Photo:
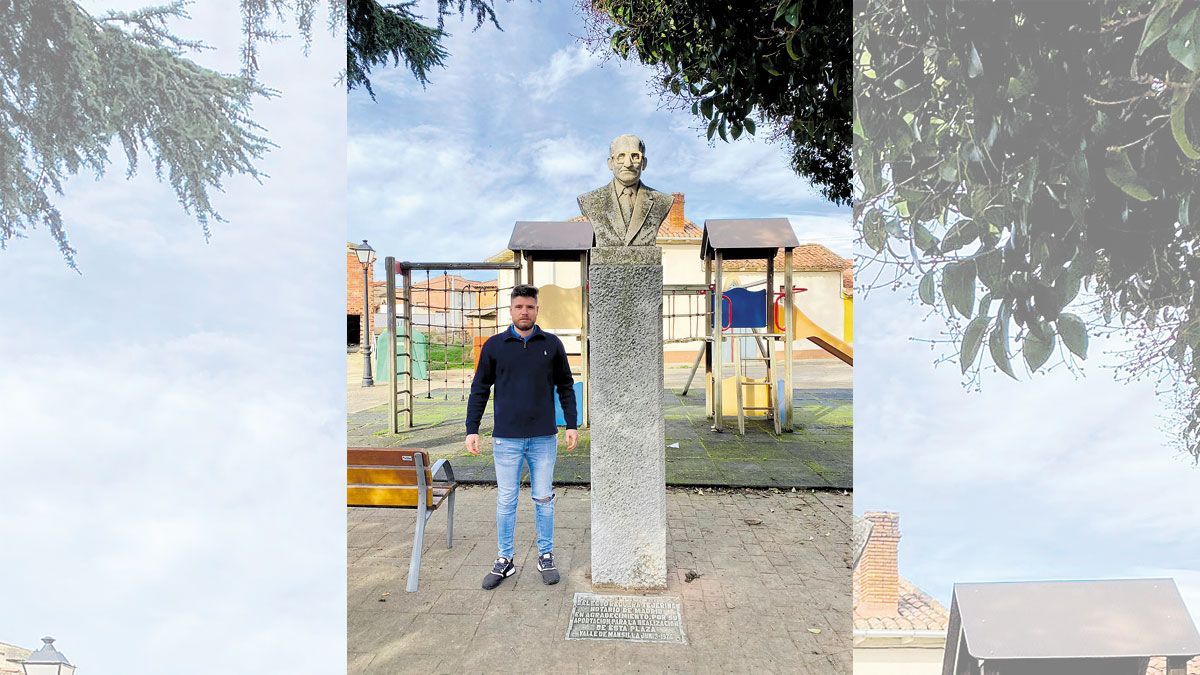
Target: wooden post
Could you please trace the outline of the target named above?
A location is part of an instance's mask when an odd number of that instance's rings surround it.
[[[719,251],[715,253],[715,284],[713,292],[713,310],[714,320],[712,329],[713,377],[714,422],[713,429],[719,432],[723,428],[722,399],[723,354],[722,340],[723,314],[723,255]]]
[[[388,385],[390,389],[389,406],[389,431],[394,434],[399,432],[397,396],[399,392],[399,379],[397,375],[397,322],[395,265],[395,258],[390,256],[385,258],[387,315],[388,346],[389,352],[387,359],[389,369],[388,380]]]
[[[783,339],[785,356],[785,379],[784,386],[778,394],[784,398],[784,419],[783,430],[790,432],[794,431],[793,389],[794,367],[793,358],[795,327],[794,322],[793,260],[792,250],[784,248],[784,315],[785,335]]]
[[[706,253],[704,257],[706,294],[702,299],[704,308],[704,322],[706,339],[703,346],[704,356],[706,390],[705,405],[707,417],[711,419],[714,414],[713,402],[714,390],[712,375],[713,355],[712,329],[714,316],[713,311],[712,274],[712,258]]]

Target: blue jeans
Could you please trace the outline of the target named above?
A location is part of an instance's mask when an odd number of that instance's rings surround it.
[[[553,543],[554,495],[552,484],[554,466],[557,454],[557,436],[551,435],[531,438],[493,438],[493,455],[498,488],[497,495],[496,518],[498,535],[498,555],[512,560],[514,552],[514,535],[521,469],[522,461],[529,466],[532,497],[535,505],[537,541],[539,555],[552,551]]]

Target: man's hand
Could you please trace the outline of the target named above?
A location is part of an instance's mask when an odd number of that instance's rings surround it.
[[[480,454],[479,445],[479,434],[470,434],[466,436],[465,443],[465,447],[469,454],[478,456]]]
[[[575,429],[567,429],[565,433],[566,449],[568,453],[574,450],[578,442],[578,431]]]

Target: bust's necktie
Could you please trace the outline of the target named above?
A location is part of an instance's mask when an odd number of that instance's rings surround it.
[[[627,225],[632,217],[632,212],[634,192],[634,187],[624,187],[619,196],[619,201],[624,219]]]

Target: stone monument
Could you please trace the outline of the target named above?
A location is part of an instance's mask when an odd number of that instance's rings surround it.
[[[595,239],[589,270],[589,330],[592,515],[591,572],[593,586],[638,589],[662,589],[666,587],[666,536],[665,445],[663,411],[662,292],[663,274],[660,249],[655,245],[658,229],[668,213],[674,197],[651,189],[640,181],[646,164],[645,145],[637,136],[623,135],[611,142],[608,165],[614,176],[613,182],[578,197],[581,212],[592,223]]]

